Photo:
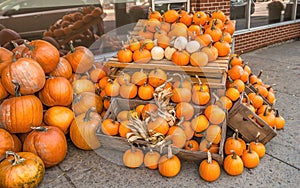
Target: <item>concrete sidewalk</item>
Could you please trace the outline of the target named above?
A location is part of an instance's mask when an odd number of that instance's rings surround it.
[[[223,169],[220,178],[216,181],[212,183],[206,182],[199,177],[198,168],[200,163],[185,161],[181,161],[182,165],[182,169],[178,176],[171,178],[162,177],[157,170],[152,171],[145,168],[133,169],[129,169],[121,165],[121,153],[110,151],[83,151],[75,148],[70,141],[66,159],[61,163],[53,168],[47,169],[44,179],[39,187],[76,187],[80,188],[91,187],[274,187],[289,187],[299,187],[300,181],[300,109],[300,41],[291,41],[271,46],[242,55],[243,60],[248,61],[253,73],[258,73],[261,68],[264,71],[262,77],[265,83],[271,84],[276,83],[274,87],[277,99],[276,108],[278,108],[280,113],[286,120],[286,125],[284,130],[278,131],[278,135],[266,145],[267,152],[266,156],[262,158],[258,167],[252,170],[245,169],[242,175],[235,177],[227,175]]]

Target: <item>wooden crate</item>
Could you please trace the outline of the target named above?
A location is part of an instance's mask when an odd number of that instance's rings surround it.
[[[247,142],[255,141],[257,135],[259,131],[260,135],[258,141],[266,145],[272,138],[274,138],[277,134],[276,130],[271,127],[262,119],[255,113],[250,110],[246,105],[242,103],[242,94],[240,98],[237,102],[236,102],[230,110],[228,114],[228,126],[233,130],[238,129],[239,132],[244,140]]]
[[[225,95],[227,74],[226,73],[228,69],[228,58],[219,59],[214,62],[209,63],[203,67],[197,67],[188,65],[186,66],[177,66],[171,61],[164,59],[159,61],[153,60],[146,64],[128,63],[122,63],[118,62],[118,58],[114,57],[108,61],[104,63],[105,66],[113,68],[112,69],[111,77],[115,77],[120,74],[120,71],[131,73],[138,71],[142,69],[149,72],[154,69],[159,68],[165,71],[170,77],[174,73],[184,74],[190,77],[191,81],[194,83],[199,83],[195,76],[196,74],[200,78],[201,82],[209,85],[213,92],[220,96]],[[175,80],[179,78],[174,78]]]
[[[154,101],[147,101],[127,99],[115,98],[111,100],[111,104],[105,115],[103,119],[111,118],[114,119],[120,111],[125,110],[134,109],[137,105],[141,104],[154,103]],[[127,139],[117,136],[112,136],[104,135],[99,128],[96,133],[96,135],[104,148],[107,148],[123,152],[130,148],[130,144],[128,143]],[[181,158],[185,160],[196,161],[200,161],[207,158],[207,153],[199,151],[189,151],[184,149],[180,149],[172,146],[172,152]],[[222,164],[224,157],[223,151],[226,134],[226,121],[224,121],[222,125],[222,131],[221,140],[219,146],[219,154],[212,154],[212,157],[221,164]],[[146,145],[144,141],[139,141],[134,144],[142,148]],[[200,107],[195,107],[195,115],[197,112],[201,112],[206,108]],[[167,152],[166,146],[163,150],[163,154]]]

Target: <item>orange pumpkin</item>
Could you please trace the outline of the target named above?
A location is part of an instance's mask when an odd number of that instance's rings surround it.
[[[33,153],[29,152],[19,152],[15,153],[15,152],[8,151],[6,159],[1,162],[0,165],[0,187],[36,187],[40,184],[43,179],[45,172],[45,167],[43,162],[40,157],[39,157]]]
[[[54,106],[58,105],[63,106],[68,106],[72,103],[73,97],[73,91],[72,86],[68,80],[66,78],[62,77],[53,77],[47,79],[45,85],[43,89],[39,91],[39,97],[43,104],[47,106]]]
[[[90,150],[95,149],[101,146],[101,145],[98,139],[95,134],[100,124],[101,117],[97,112],[93,112],[96,110],[94,108],[90,108],[87,112],[79,115],[74,118],[71,124],[70,129],[70,137],[73,144],[77,147],[83,150]]]
[[[62,57],[60,57],[60,60],[56,67],[53,71],[49,73],[50,76],[61,77],[59,76],[64,77],[68,79],[71,78],[72,74],[72,68],[70,64],[66,58]]]
[[[70,52],[64,57],[68,60],[72,67],[74,73],[84,73],[88,71],[92,66],[94,62],[94,58],[95,60],[93,53],[86,47],[82,46],[78,46],[74,48],[71,42],[71,48]]]
[[[235,176],[239,175],[243,172],[244,168],[244,165],[242,160],[234,151],[233,154],[227,155],[224,160],[223,165],[223,167],[227,174],[232,175],[230,176]]]
[[[124,63],[128,63],[132,62],[133,58],[133,56],[132,58],[133,54],[132,51],[126,48],[121,49],[119,50],[117,55],[118,57],[119,62]]]
[[[150,169],[154,170],[158,168],[158,163],[161,156],[159,152],[150,150],[150,151],[147,152],[144,157],[144,162],[145,168],[146,166],[149,170]]]
[[[155,88],[163,84],[167,79],[167,75],[165,71],[161,69],[157,68],[158,69],[155,69],[151,71],[150,72],[148,76],[148,83],[154,87]]]
[[[0,75],[1,75],[4,68],[13,61],[13,53],[9,50],[5,49],[7,48],[0,47]]]
[[[199,166],[199,173],[200,177],[206,181],[211,182],[212,182],[218,179],[221,173],[221,169],[217,161],[213,160],[211,156],[211,154],[208,150],[208,157],[207,161],[206,159],[201,162]]]
[[[188,52],[184,50],[179,50],[175,51],[172,55],[172,62],[177,65],[180,66],[184,66],[188,64],[189,64],[190,56]]]
[[[8,98],[3,101],[0,106],[0,127],[5,129],[12,133],[26,133],[30,131],[32,126],[38,126],[42,123],[43,115],[43,106],[40,100],[34,95],[29,95],[21,96],[19,89],[20,88],[19,84],[14,82],[16,84],[16,88],[15,97]]]
[[[60,59],[60,55],[58,49],[50,43],[44,40],[34,40],[29,43],[24,43],[27,47],[22,51],[23,57],[27,57],[31,58],[35,60],[40,64],[43,69],[45,73],[49,73],[55,70]]]
[[[123,163],[126,167],[131,168],[137,168],[141,166],[143,164],[144,154],[141,150],[132,146],[132,148],[125,151],[125,153],[123,155]]]
[[[259,155],[254,151],[252,149],[250,145],[248,143],[248,149],[244,151],[241,158],[245,167],[249,169],[251,169],[257,167],[260,161]]]
[[[167,10],[163,15],[164,21],[169,23],[173,23],[178,20],[179,16],[178,12],[175,10],[169,9],[171,10]]]
[[[153,86],[150,85],[145,82],[145,84],[139,87],[138,90],[138,94],[139,98],[141,98],[143,100],[149,100],[153,98],[153,94],[154,90]]]
[[[24,95],[31,94],[33,94],[43,88],[45,83],[45,74],[42,68],[35,60],[28,58],[21,58],[15,61],[16,62],[11,63],[2,70],[1,80],[2,84],[5,88],[10,94],[14,94],[15,90],[15,86],[12,82],[13,79],[16,83],[17,81],[20,86],[20,93]]]
[[[107,135],[114,136],[118,134],[119,133],[119,129],[120,123],[111,119],[107,119],[103,120],[101,127],[101,131],[105,134]]]
[[[133,53],[133,60],[135,63],[144,64],[148,63],[151,59],[151,52],[149,50],[140,48],[139,50],[135,50]]]
[[[66,107],[60,106],[54,106],[50,108],[44,113],[44,119],[43,119],[46,124],[50,126],[54,126],[60,128],[66,135],[69,131],[69,127],[72,122],[74,118],[74,114],[72,110]]]
[[[34,130],[29,133],[26,137],[23,144],[23,151],[26,151],[31,152],[37,155],[42,159],[44,163],[46,168],[48,168],[56,165],[62,161],[63,161],[66,156],[67,152],[67,143],[65,135],[58,127],[52,126],[42,126],[33,128]]]
[[[207,19],[207,14],[205,12],[201,11],[198,11],[194,13],[193,20],[194,24],[200,25],[204,25],[206,22],[208,18]]]
[[[167,177],[173,177],[177,175],[180,171],[181,167],[181,163],[178,157],[177,156],[172,154],[172,152],[171,147],[168,147],[168,154],[163,155],[159,160],[158,165],[159,163],[158,168],[161,175]]]
[[[226,115],[223,109],[222,109],[218,106],[214,104],[211,105],[210,105],[205,109],[204,113],[205,115],[212,124],[218,124],[222,123],[225,119]]]

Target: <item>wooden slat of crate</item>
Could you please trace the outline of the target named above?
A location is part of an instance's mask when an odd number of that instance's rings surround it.
[[[232,130],[238,129],[239,133],[241,134],[243,139],[247,142],[255,141],[258,131],[260,134],[259,141],[264,144],[266,144],[273,138],[277,135],[277,131],[272,128],[262,119],[256,114],[249,109],[246,105],[241,102],[242,100],[242,96],[240,100],[235,103],[231,110],[229,111],[228,118],[228,125]],[[260,124],[256,123],[258,121]]]
[[[111,118],[114,119],[121,110],[127,110],[135,108],[137,105],[141,104],[154,103],[154,101],[144,101],[140,100],[115,98],[111,100],[111,104],[105,115],[103,119]],[[103,134],[100,129],[97,129],[96,135],[104,148],[108,148],[113,149],[120,151],[125,151],[130,148],[130,144],[127,141],[127,139],[116,136],[108,136]],[[182,159],[193,161],[200,161],[207,158],[207,153],[199,151],[190,151],[173,147],[172,152]],[[212,157],[221,164],[222,164],[224,158],[223,149],[225,141],[226,135],[226,120],[222,125],[222,130],[221,139],[219,147],[219,154],[212,154]],[[202,107],[196,107],[195,113],[201,113],[206,108]],[[146,146],[144,141],[138,141],[136,145],[142,146]],[[166,148],[164,148],[163,153],[167,152]]]
[[[246,84],[245,91],[247,94],[252,93],[257,93],[257,89],[251,84],[247,85]],[[271,107],[272,106],[273,106],[266,98],[259,93],[257,94],[260,96],[261,96],[264,102],[264,104],[265,104]]]

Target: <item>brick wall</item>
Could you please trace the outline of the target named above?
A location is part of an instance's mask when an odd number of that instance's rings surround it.
[[[225,14],[229,16],[230,14],[230,0],[190,0],[191,4],[191,11],[194,8],[196,11],[199,10],[206,12],[211,12],[217,10],[222,10]]]
[[[300,22],[271,28],[250,32],[243,34],[235,35],[235,52],[239,52],[242,51],[247,52],[276,43],[286,41],[291,39],[300,38]],[[222,10],[226,15],[230,16],[230,0],[190,0],[191,4],[191,10],[195,9],[196,11],[201,10],[207,12],[218,10]]]
[[[243,51],[246,52],[250,51],[267,46],[272,44],[281,42],[293,39],[300,37],[300,22],[296,23],[282,26],[255,31],[243,34],[236,35],[234,36],[235,42],[234,49],[235,47],[235,52],[239,52]]]

